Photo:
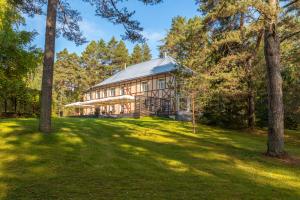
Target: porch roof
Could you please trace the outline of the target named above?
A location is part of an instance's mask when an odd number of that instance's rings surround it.
[[[98,99],[82,102],[77,102],[65,105],[65,107],[87,107],[98,104],[103,105],[107,104],[118,103],[132,101],[135,99],[133,96],[129,95],[122,95],[124,96],[107,97],[108,98]]]

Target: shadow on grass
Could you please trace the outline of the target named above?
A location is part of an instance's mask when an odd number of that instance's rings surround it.
[[[139,120],[131,119],[73,119],[63,118],[54,120],[54,134],[44,135],[35,131],[37,127],[37,121],[32,119],[22,120],[6,120],[0,121],[0,126],[6,127],[0,136],[1,140],[0,191],[0,198],[5,199],[165,199],[228,199],[300,199],[300,186],[297,178],[300,174],[300,170],[291,166],[287,166],[270,159],[260,156],[265,144],[264,138],[258,136],[244,135],[228,130],[217,129],[205,126],[198,127],[199,134],[193,135],[188,124],[169,120],[147,118]]]

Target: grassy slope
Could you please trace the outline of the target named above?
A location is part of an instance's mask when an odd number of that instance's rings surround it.
[[[238,132],[204,126],[199,126],[197,136],[191,133],[187,123],[183,123],[158,119],[145,118],[141,120],[127,119],[110,120],[80,119],[54,119],[55,134],[49,135],[43,135],[36,132],[38,122],[34,119],[0,120],[0,199],[134,199],[280,199],[300,199],[300,167],[264,157],[261,153],[265,151],[266,135],[252,135],[248,133]],[[300,156],[300,133],[289,132],[287,136],[287,149],[293,156]]]

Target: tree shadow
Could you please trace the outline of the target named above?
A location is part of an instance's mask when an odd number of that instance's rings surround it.
[[[165,199],[218,199],[222,198],[231,199],[298,199],[300,186],[296,179],[300,173],[300,169],[290,166],[286,166],[273,160],[264,159],[260,154],[264,140],[262,137],[240,135],[231,131],[202,126],[198,127],[199,134],[193,135],[188,124],[162,119],[145,118],[141,120],[129,119],[73,119],[63,118],[54,120],[54,134],[45,135],[35,131],[37,121],[32,119],[22,120],[8,120],[8,129],[0,135],[2,141],[1,145],[0,186],[0,198],[5,199]]]

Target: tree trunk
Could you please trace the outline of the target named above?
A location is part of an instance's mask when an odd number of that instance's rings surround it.
[[[8,100],[4,99],[4,112],[7,113],[7,101]]]
[[[248,81],[248,128],[250,129],[254,129],[255,123],[255,101],[254,97],[255,99],[254,93],[253,82],[252,78],[249,79],[252,79]]]
[[[41,132],[48,133],[51,131],[51,114],[52,94],[53,74],[53,70],[55,51],[55,44],[56,24],[56,20],[57,8],[58,0],[48,0],[47,18],[46,23],[45,46],[44,56],[43,69],[42,85],[41,100],[41,108],[39,128]]]
[[[17,97],[14,97],[14,112],[17,113]]]
[[[193,131],[194,135],[196,132],[196,127],[195,112],[195,92],[193,92],[192,95],[192,117]]]
[[[268,132],[267,155],[272,156],[278,157],[284,155],[284,114],[282,92],[282,79],[280,71],[280,41],[277,32],[276,28],[277,18],[277,14],[273,19],[267,22],[265,26],[264,42],[265,44],[264,49],[267,71],[267,78],[268,100],[268,123],[269,128]],[[269,0],[269,4],[272,8],[274,13],[278,12],[277,11],[277,0]]]

